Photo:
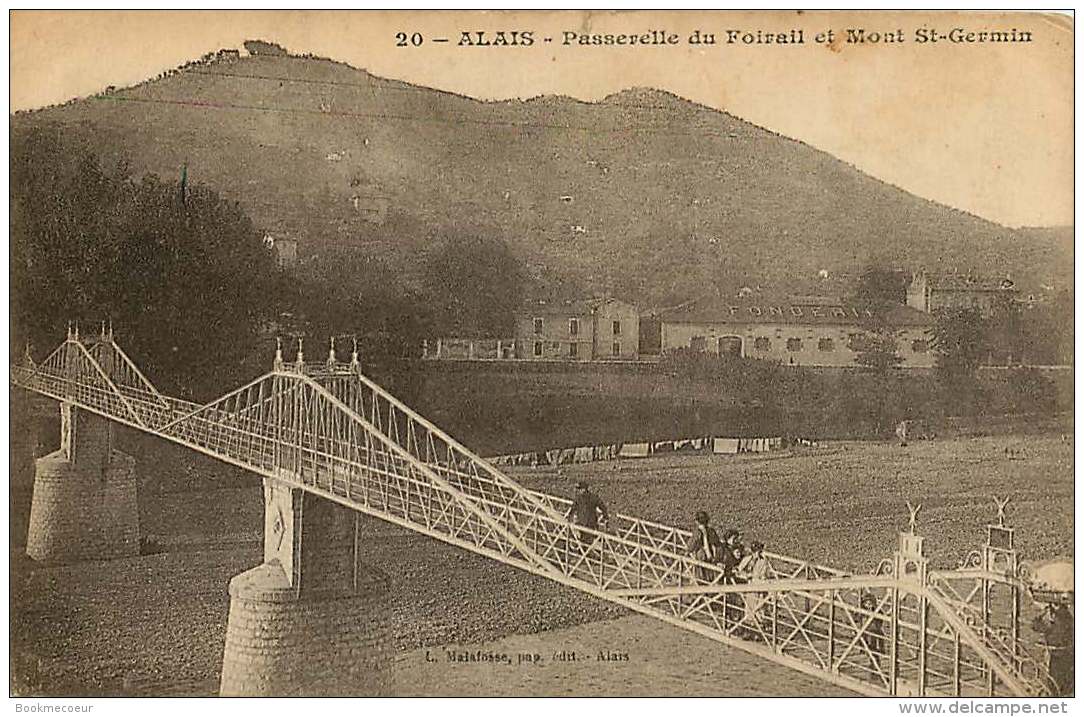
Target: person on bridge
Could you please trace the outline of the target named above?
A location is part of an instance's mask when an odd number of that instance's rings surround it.
[[[749,552],[741,560],[737,568],[737,572],[741,579],[747,582],[758,582],[768,580],[770,572],[770,565],[767,559],[763,554],[764,544],[760,541],[753,541],[749,548]],[[767,593],[758,591],[741,593],[745,611],[744,618],[749,636],[756,637],[758,623],[757,614],[767,597]]]
[[[1074,617],[1067,604],[1048,604],[1045,612],[1035,617],[1032,628],[1041,635],[1049,653],[1048,670],[1057,687],[1057,694],[1061,696],[1073,696],[1075,687],[1075,656]]]
[[[744,553],[744,549],[740,542],[741,535],[738,530],[732,529],[725,532],[723,539],[724,543],[722,552],[719,561],[723,569],[724,582],[731,583],[737,582],[737,568],[742,559]]]
[[[742,577],[749,581],[762,581],[768,578],[770,567],[767,558],[763,555],[764,545],[762,541],[753,541],[750,546],[748,553],[743,556],[737,568],[737,573]]]
[[[860,607],[864,610],[874,613],[868,620],[868,625],[865,630],[864,642],[876,667],[887,654],[885,647],[884,627],[882,623],[882,618],[879,613],[877,600],[872,593],[864,593],[860,599]],[[865,623],[867,618],[861,617],[859,624]]]
[[[590,491],[588,484],[583,480],[576,484],[577,494],[570,507],[566,516],[577,526],[598,530],[600,523],[604,526],[608,521],[608,511],[602,500],[596,495]],[[576,531],[576,537],[581,543],[592,543],[595,539],[585,531]]]
[[[686,547],[690,556],[700,561],[710,563],[716,563],[720,561],[724,550],[724,545],[720,540],[717,532],[710,525],[709,515],[704,511],[698,511],[694,517],[696,528],[687,543]],[[708,568],[698,567],[697,574],[699,579],[709,583],[713,578],[712,572]]]

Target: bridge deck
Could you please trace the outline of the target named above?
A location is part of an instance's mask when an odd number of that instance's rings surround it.
[[[160,394],[109,336],[88,345],[72,335],[40,365],[12,367],[12,383],[412,530],[536,574],[864,694],[900,694],[911,687],[926,694],[1038,694],[1049,690],[1049,680],[1039,661],[1014,637],[988,627],[972,605],[975,589],[949,590],[953,573],[924,585],[897,575],[859,575],[777,554],[768,554],[770,579],[750,584],[727,583],[719,566],[694,560],[685,550],[688,531],[626,515],[613,516],[606,532],[573,526],[564,518],[569,502],[559,497],[526,490],[381,389],[358,370],[357,364],[287,365],[278,360],[274,371],[203,406]],[[985,573],[963,577],[971,586],[1006,581],[1002,575]],[[875,610],[862,607],[869,595],[875,599]]]

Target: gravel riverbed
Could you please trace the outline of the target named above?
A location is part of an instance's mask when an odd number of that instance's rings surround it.
[[[852,569],[867,569],[894,550],[896,531],[906,525],[905,499],[924,504],[918,523],[935,563],[954,565],[984,539],[984,524],[995,517],[993,495],[1013,495],[1008,515],[1025,558],[1072,554],[1072,445],[1058,437],[1004,437],[925,442],[905,449],[885,444],[834,444],[798,453],[740,456],[675,456],[570,467],[562,470],[517,470],[514,475],[529,487],[569,495],[576,479],[587,478],[614,510],[685,525],[696,508],[706,508],[722,528],[733,524],[768,543],[770,549]],[[143,466],[140,499],[142,530],[161,552],[125,560],[64,566],[39,566],[23,556],[29,495],[26,480],[13,481],[11,574],[11,692],[23,695],[214,694],[217,690],[227,615],[229,578],[260,562],[263,501],[258,481],[211,461],[192,461],[169,447],[141,441],[130,449]],[[558,644],[581,644],[586,650],[614,644],[638,645],[649,682],[637,682],[626,668],[597,670],[566,687],[551,686],[546,672],[523,673],[519,688],[491,685],[480,673],[431,671],[415,693],[399,683],[402,694],[440,694],[439,683],[466,694],[757,694],[809,694],[809,678],[642,617],[573,590],[367,517],[365,560],[391,576],[396,664],[414,670],[425,648],[465,645],[547,650]],[[1008,460],[1005,447],[1019,449],[1018,459]],[[727,686],[711,686],[722,675]]]

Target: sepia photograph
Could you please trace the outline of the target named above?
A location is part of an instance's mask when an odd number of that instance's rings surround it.
[[[1054,714],[1074,695],[1074,17],[1073,12],[429,10],[10,10],[9,21],[9,701],[24,712],[115,697],[633,697],[892,698],[915,707],[1017,697]]]

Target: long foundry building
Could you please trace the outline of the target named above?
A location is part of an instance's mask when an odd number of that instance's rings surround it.
[[[722,358],[739,357],[776,360],[786,365],[825,367],[847,367],[855,365],[855,344],[874,324],[885,324],[894,329],[898,352],[904,368],[931,368],[935,362],[929,331],[935,322],[931,315],[904,305],[897,306],[881,315],[825,297],[788,297],[772,298],[752,292],[741,292],[736,295],[704,299],[663,311],[658,316],[662,351],[684,349],[715,354]]]

